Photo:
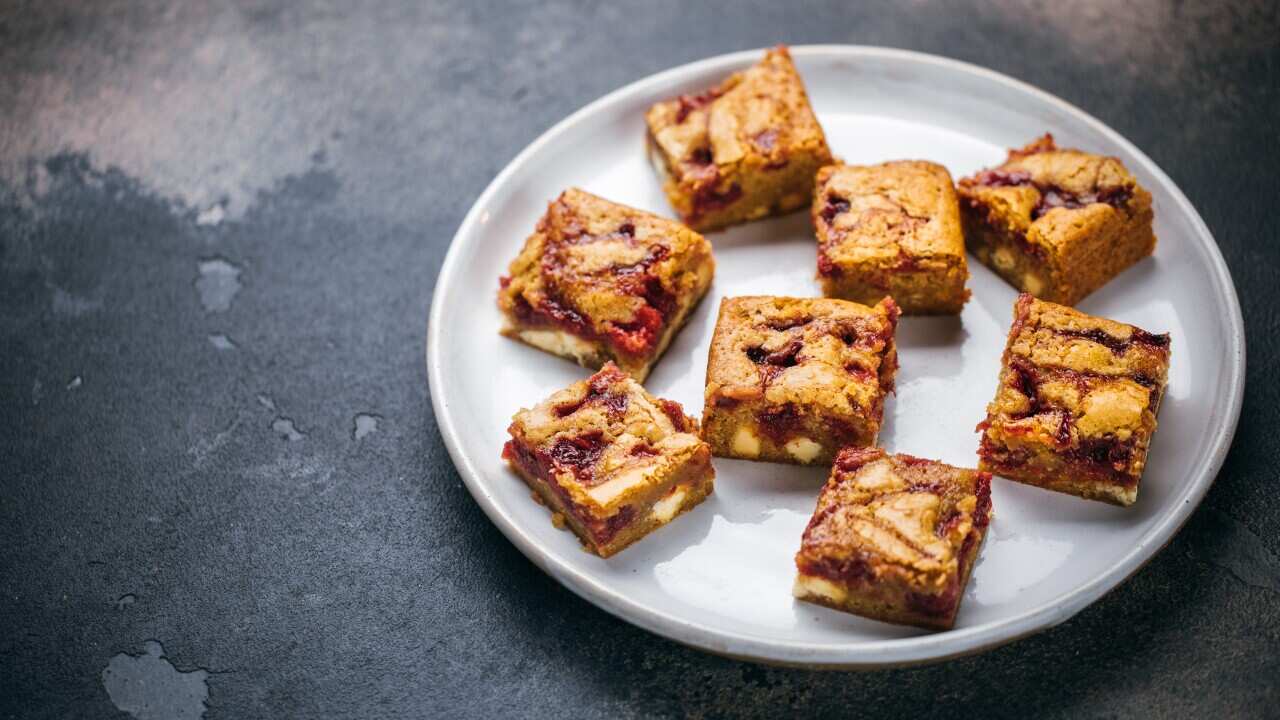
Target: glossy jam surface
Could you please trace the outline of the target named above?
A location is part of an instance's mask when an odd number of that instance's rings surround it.
[[[1040,197],[1031,214],[1032,220],[1038,219],[1053,209],[1058,208],[1076,209],[1099,203],[1119,208],[1127,204],[1133,193],[1132,189],[1124,186],[1098,188],[1092,192],[1084,193],[1076,193],[1056,185],[1035,182],[1030,174],[1025,172],[994,169],[982,171],[972,178],[972,185],[987,187],[1032,187],[1036,189]]]

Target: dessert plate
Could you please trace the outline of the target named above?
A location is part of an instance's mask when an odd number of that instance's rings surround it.
[[[1080,309],[1172,335],[1170,382],[1137,504],[1121,509],[996,479],[992,484],[995,518],[952,631],[935,633],[876,622],[793,601],[794,554],[826,473],[823,469],[716,459],[716,492],[703,504],[608,561],[584,552],[573,534],[553,528],[548,512],[499,458],[511,415],[590,372],[499,335],[495,295],[500,277],[550,200],[571,184],[629,205],[673,216],[645,156],[643,113],[653,101],[705,88],[759,59],[755,50],[703,60],[655,75],[607,95],[560,122],[521,152],[484,191],[458,230],[438,278],[428,327],[427,364],[437,423],[462,479],[491,520],[533,562],[589,602],[650,631],[711,652],[776,663],[815,666],[869,667],[930,661],[983,650],[1063,622],[1131,575],[1166,544],[1202,499],[1223,461],[1238,420],[1244,383],[1244,335],[1236,292],[1214,240],[1196,211],[1172,181],[1143,153],[1107,126],[1058,98],[995,72],[949,59],[898,50],[848,46],[810,46],[791,49],[834,153],[852,163],[916,157],[941,162],[956,178],[1003,160],[1006,151],[1051,130],[1061,145],[1117,156],[1155,196],[1157,252],[1081,302]],[[897,395],[888,402],[881,444],[887,448],[972,468],[980,436],[974,431],[994,393],[999,363],[1016,293],[970,257],[972,298],[959,318],[903,318],[897,334],[901,358]],[[710,234],[718,265],[712,289],[644,385],[700,415],[707,351],[720,298],[745,294],[816,296],[815,243],[806,212]]]

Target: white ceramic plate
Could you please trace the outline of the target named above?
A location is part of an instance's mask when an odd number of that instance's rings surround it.
[[[571,185],[641,208],[672,216],[644,154],[642,112],[659,99],[706,88],[758,59],[762,51],[736,53],[686,65],[634,83],[587,106],[539,137],[500,173],[470,210],[455,237],[438,279],[428,330],[427,360],[437,423],[464,482],[489,517],[524,554],[568,588],[611,613],[663,636],[716,653],[787,664],[866,667],[927,661],[986,649],[1064,621],[1131,575],[1169,541],[1203,496],[1222,462],[1237,422],[1243,389],[1244,337],[1236,292],[1212,236],[1180,190],[1151,160],[1117,133],[1060,99],[989,70],[929,55],[871,47],[815,46],[792,49],[834,153],[855,164],[914,157],[944,163],[956,178],[1003,160],[1006,151],[1051,130],[1060,144],[1117,156],[1154,195],[1158,247],[1154,258],[1142,261],[1080,304],[1082,310],[1172,334],[1170,382],[1137,505],[1122,509],[996,479],[992,491],[996,516],[952,632],[933,633],[876,622],[792,601],[793,556],[826,471],[716,458],[716,493],[694,510],[608,561],[587,554],[571,533],[559,530],[499,458],[510,416],[589,372],[570,363],[498,336],[497,281],[550,200]],[[992,395],[1016,291],[971,259],[971,299],[960,318],[904,318],[897,333],[901,359],[897,396],[887,403],[883,446],[968,467],[976,464],[977,425]],[[721,297],[745,294],[816,296],[815,246],[806,212],[711,234],[718,267],[713,288],[646,382],[648,390],[700,413],[707,348]]]

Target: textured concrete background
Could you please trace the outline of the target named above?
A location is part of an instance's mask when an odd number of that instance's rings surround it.
[[[580,717],[853,715],[1005,717],[1242,716],[1280,713],[1280,494],[1276,490],[1280,306],[1276,168],[1280,163],[1280,13],[1274,3],[1045,2],[724,3],[650,2],[604,7],[558,1],[514,3],[97,2],[0,2],[0,717],[273,717],[445,715],[451,717],[555,716],[569,703]],[[688,60],[774,43],[850,42],[912,48],[976,62],[1033,83],[1085,108],[1136,142],[1180,184],[1215,233],[1238,284],[1249,335],[1249,391],[1234,448],[1206,501],[1172,544],[1132,580],[1062,627],[978,657],[917,669],[855,674],[773,669],[712,657],[646,634],[577,599],[534,568],[488,522],[463,488],[434,427],[421,353],[430,294],[449,239],[472,200],[510,158],[552,123],[610,89]]]

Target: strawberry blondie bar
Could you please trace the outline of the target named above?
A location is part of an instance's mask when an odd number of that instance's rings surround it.
[[[798,573],[793,592],[796,598],[883,621],[937,629],[952,628],[961,599],[991,518],[990,475],[902,454],[889,455],[879,448],[846,448],[839,454],[802,539],[796,562]]]
[[[654,397],[618,368],[610,363],[589,379],[577,382],[530,409],[519,410],[509,428],[511,439],[504,446],[503,457],[553,513],[553,523],[568,525],[588,549],[604,558],[611,556],[701,502],[713,491],[714,477],[709,447],[698,437],[698,421],[686,415],[678,403]]]
[[[1019,290],[1056,303],[1073,305],[1155,250],[1156,238],[1153,229],[1152,197],[1118,159],[1057,147],[1051,135],[1046,135],[1023,148],[1010,151],[1004,164],[961,180],[958,187],[967,246],[978,259]]]
[[[980,468],[1020,482],[1120,505],[1130,505],[1136,500],[1167,379],[1170,356],[1170,336],[1151,333],[1137,327],[1097,317],[1022,294],[1016,302],[995,400],[989,405],[987,419],[981,423]]]
[[[505,319],[501,333],[594,370],[611,360],[642,382],[711,283],[715,266],[709,241],[679,223],[572,188],[553,201],[500,283],[498,303]]]
[[[899,312],[891,297],[872,307],[837,299],[808,299],[761,296],[723,299],[709,354],[706,378],[703,434],[716,456],[805,464],[826,464],[846,445],[874,445],[881,425],[886,395],[893,390],[897,364],[895,333]]]
[[[822,168],[818,173],[811,214],[818,242],[818,276],[825,295],[871,305],[891,295],[904,314],[959,314],[970,293],[965,288],[968,272],[957,197],[949,172],[941,165],[920,161],[894,161],[870,166],[835,165]]]
[[[687,225],[699,231],[717,230],[726,226],[801,209],[808,204],[817,169],[833,161],[823,131],[809,103],[805,88],[786,47],[771,48],[757,65],[734,74],[713,89],[654,104],[646,113],[647,137],[651,158],[669,201]]]

